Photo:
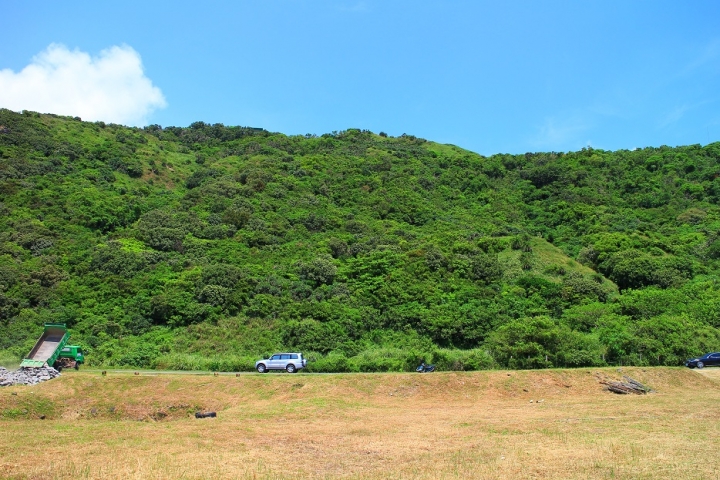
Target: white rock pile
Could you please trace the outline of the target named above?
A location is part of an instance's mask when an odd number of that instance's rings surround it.
[[[60,373],[52,367],[44,366],[45,367],[35,368],[22,367],[17,370],[11,371],[8,370],[3,367],[0,367],[0,387],[15,385],[34,385],[60,376]]]

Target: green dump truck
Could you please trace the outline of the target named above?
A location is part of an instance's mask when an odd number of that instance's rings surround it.
[[[74,368],[77,370],[84,361],[84,355],[81,347],[77,346],[67,345],[70,335],[65,324],[60,324],[46,323],[44,326],[44,332],[35,345],[27,357],[21,362],[20,367],[33,367],[38,368],[46,365],[54,367],[59,371],[65,368]]]

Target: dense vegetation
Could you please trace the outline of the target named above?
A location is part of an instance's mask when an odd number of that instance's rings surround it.
[[[257,356],[284,349],[305,351],[315,371],[373,371],[409,369],[422,358],[445,369],[528,368],[617,364],[676,365],[690,355],[720,349],[720,208],[720,143],[611,152],[588,148],[578,152],[481,155],[407,135],[395,137],[354,129],[322,135],[288,136],[259,129],[196,122],[187,128],[151,126],[141,129],[31,112],[0,111],[0,358],[16,360],[27,354],[45,322],[66,322],[93,365],[224,370],[250,369]]]

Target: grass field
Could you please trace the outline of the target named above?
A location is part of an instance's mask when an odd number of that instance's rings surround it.
[[[7,387],[0,390],[0,478],[22,479],[87,478],[109,479],[332,478],[368,479],[505,478],[612,478],[703,479],[720,478],[720,369],[700,372],[677,368],[546,370],[542,371],[438,372],[432,374],[264,375],[166,375],[109,372],[105,377],[94,371],[68,372],[58,379],[33,387]],[[604,391],[598,378],[620,379],[624,373],[657,390],[646,396],[620,396]],[[194,419],[197,410],[216,410],[218,418]]]

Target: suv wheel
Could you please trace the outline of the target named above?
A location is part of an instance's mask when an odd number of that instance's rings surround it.
[[[258,364],[256,368],[259,373],[266,373],[267,371],[267,369],[265,365],[261,363],[262,364]]]
[[[286,371],[289,373],[294,373],[296,372],[296,368],[295,365],[291,364],[288,364],[286,367]]]

